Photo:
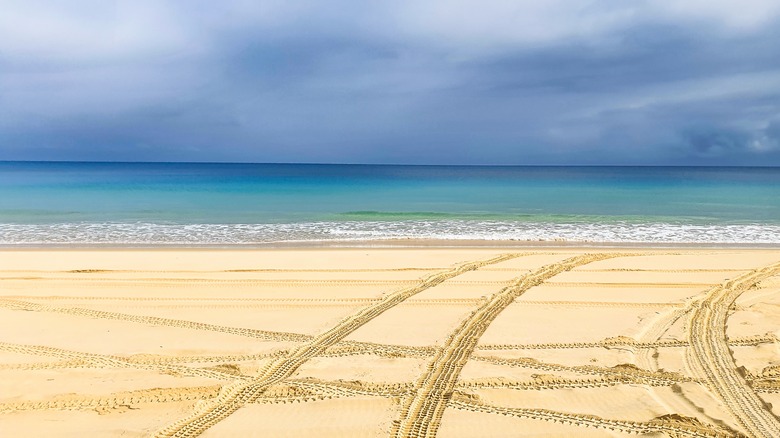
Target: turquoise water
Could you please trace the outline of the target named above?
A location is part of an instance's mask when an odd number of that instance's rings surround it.
[[[780,243],[780,168],[592,167],[490,167],[235,164],[0,162],[0,244],[82,243],[239,243],[261,243],[290,241],[421,238],[615,242],[667,242]]]

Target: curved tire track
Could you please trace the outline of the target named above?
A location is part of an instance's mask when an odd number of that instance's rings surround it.
[[[780,273],[780,262],[748,273],[711,289],[707,295],[695,308],[689,320],[688,331],[690,346],[686,353],[686,360],[693,374],[702,379],[713,393],[731,413],[735,419],[751,437],[780,437],[780,420],[771,412],[771,408],[755,393],[739,370],[729,349],[726,332],[726,322],[731,308],[738,297],[761,280]]]
[[[505,254],[486,260],[465,263],[446,271],[434,274],[422,280],[415,286],[399,290],[384,297],[381,302],[370,306],[343,320],[339,324],[296,349],[287,357],[276,360],[264,369],[257,378],[249,382],[238,382],[225,386],[216,399],[201,404],[193,414],[166,427],[156,433],[154,437],[191,437],[198,436],[210,427],[228,417],[242,406],[260,398],[268,387],[289,378],[297,369],[311,358],[320,355],[327,349],[376,317],[412,296],[452,278],[467,272],[475,270],[483,266],[497,263],[521,256],[522,254]]]
[[[589,263],[623,255],[602,253],[576,256],[544,267],[515,279],[511,284],[492,296],[459,325],[446,341],[444,347],[438,351],[428,366],[427,372],[418,379],[413,393],[403,403],[399,419],[394,421],[391,435],[397,437],[435,437],[440,421],[461,371],[473,352],[479,339],[496,317],[519,296],[529,289],[561,273]]]

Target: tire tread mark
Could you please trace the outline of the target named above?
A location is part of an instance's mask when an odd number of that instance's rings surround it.
[[[267,388],[288,378],[302,365],[311,358],[318,356],[353,332],[381,314],[420,292],[466,272],[472,271],[484,266],[506,261],[527,254],[517,253],[501,255],[485,260],[464,263],[446,271],[435,273],[419,281],[416,285],[401,289],[385,296],[380,302],[364,308],[341,321],[335,326],[292,351],[290,355],[272,362],[261,372],[257,378],[249,382],[238,382],[224,386],[217,398],[199,405],[193,414],[174,423],[157,432],[154,436],[159,438],[180,437],[195,437],[227,417],[247,403],[251,403],[261,397]]]
[[[601,376],[623,380],[627,382],[652,386],[667,386],[679,383],[692,381],[693,379],[675,372],[661,371],[650,371],[639,368],[632,364],[623,364],[610,367],[603,367],[588,365],[573,366],[544,362],[531,358],[503,358],[487,356],[472,356],[472,360],[488,362],[496,365],[528,368],[551,372],[571,372],[584,375]]]
[[[101,408],[112,408],[123,405],[128,406],[146,403],[157,403],[199,400],[216,397],[220,389],[220,385],[208,386],[173,388],[160,388],[113,393],[105,396],[73,395],[55,397],[47,400],[40,400],[0,403],[0,412],[5,412],[39,410],[80,410]]]
[[[0,307],[16,310],[46,312],[58,313],[104,319],[118,320],[144,324],[218,332],[272,341],[281,341],[304,342],[313,338],[308,335],[285,332],[270,331],[226,326],[176,319],[111,312],[75,307],[59,307],[24,301],[8,299],[0,299]]]
[[[704,381],[706,385],[745,430],[750,437],[780,437],[780,422],[763,400],[757,396],[736,364],[728,345],[726,325],[730,310],[739,296],[762,280],[780,272],[780,262],[747,273],[710,289],[706,296],[695,305],[688,322],[688,334],[690,345],[686,352],[686,361],[693,374]]]
[[[567,413],[537,408],[513,408],[488,405],[465,396],[458,396],[449,402],[448,406],[456,409],[545,421],[581,427],[590,427],[632,434],[642,434],[661,433],[673,436],[679,436],[699,438],[725,438],[740,437],[738,433],[711,425],[702,423],[694,419],[684,419],[673,416],[660,417],[646,422],[608,419],[588,414]]]
[[[630,347],[636,349],[671,348],[678,347],[685,347],[689,346],[689,341],[672,339],[662,340],[638,341],[627,337],[621,336],[614,338],[609,338],[601,341],[593,342],[559,343],[533,344],[487,344],[477,345],[476,350],[486,351],[507,350],[550,349],[570,349],[589,348]],[[752,346],[769,343],[774,343],[778,341],[778,338],[772,334],[735,338],[728,343],[734,346]],[[679,314],[681,316],[688,312],[684,309],[680,309]]]
[[[245,376],[227,373],[212,369],[199,368],[170,364],[135,362],[119,356],[104,355],[92,353],[81,352],[52,347],[8,343],[0,341],[0,350],[23,354],[55,357],[72,361],[82,362],[84,367],[115,368],[130,368],[163,372],[179,375],[224,380],[246,379]],[[55,362],[53,366],[59,364]]]
[[[435,437],[442,415],[452,394],[461,370],[469,359],[479,339],[496,317],[518,297],[528,290],[561,273],[589,263],[627,254],[598,253],[581,255],[548,265],[517,278],[504,288],[490,297],[486,302],[468,316],[448,338],[429,363],[426,372],[419,378],[411,395],[404,400],[399,418],[393,422],[391,437]]]

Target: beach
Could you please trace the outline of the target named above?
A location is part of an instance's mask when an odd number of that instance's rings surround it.
[[[0,252],[0,436],[434,436],[447,437],[498,436],[618,436],[646,433],[656,436],[769,436],[779,429],[780,399],[778,340],[780,309],[780,249],[536,246],[366,247],[209,248],[66,248],[5,249]]]
[[[41,2],[4,2],[0,20],[0,438],[59,437],[501,438],[528,437],[780,438],[780,37],[780,1],[654,2],[415,1],[411,2],[217,2],[201,8],[185,2]]]

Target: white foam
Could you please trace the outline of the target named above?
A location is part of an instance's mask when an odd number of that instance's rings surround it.
[[[8,245],[85,244],[141,244],[145,245],[216,244],[258,244],[284,242],[306,242],[339,240],[430,239],[559,242],[747,244],[780,244],[780,225],[766,224],[714,224],[698,225],[688,224],[616,222],[612,223],[556,223],[460,220],[412,220],[408,221],[359,221],[270,224],[171,224],[149,223],[72,223],[50,224],[0,224],[0,244]]]

